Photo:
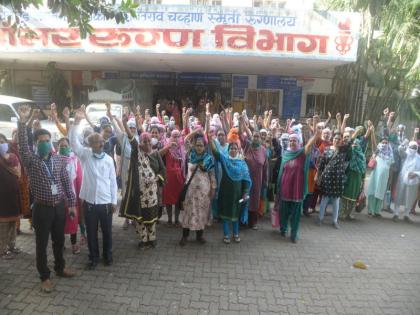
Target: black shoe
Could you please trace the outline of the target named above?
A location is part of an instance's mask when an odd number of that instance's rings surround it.
[[[156,248],[157,244],[157,243],[156,239],[155,241],[150,241],[149,243],[149,247],[152,248]]]
[[[112,266],[113,262],[113,260],[112,259],[108,260],[109,259],[104,259],[104,265],[107,266]]]
[[[198,239],[197,237],[197,242],[200,244],[205,244],[206,243],[206,239],[205,241],[204,237],[199,237]]]
[[[304,211],[306,212],[303,212],[303,215],[306,217],[310,217],[311,216],[309,212],[308,211]]]
[[[91,262],[89,262],[86,267],[86,270],[95,270],[97,266],[97,263]]]
[[[179,243],[179,244],[181,247],[185,246],[187,242],[187,238],[186,237],[182,237]]]
[[[286,232],[282,231],[280,233],[282,237],[286,237]]]
[[[138,248],[140,249],[144,249],[146,247],[144,242],[140,241],[138,244]]]
[[[297,242],[297,239],[293,238],[291,238],[291,242],[294,244],[298,243]]]

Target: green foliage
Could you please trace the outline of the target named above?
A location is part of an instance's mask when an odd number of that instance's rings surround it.
[[[51,11],[66,19],[70,27],[79,27],[82,38],[92,31],[92,27],[90,24],[91,16],[97,14],[101,14],[108,20],[114,19],[118,24],[123,23],[131,17],[136,17],[136,8],[139,6],[132,0],[122,0],[119,5],[116,4],[116,0],[109,1],[101,0],[69,0],[65,1],[57,0],[48,0],[46,3]],[[11,9],[15,16],[8,16],[7,23],[16,29],[27,28],[27,26],[21,18],[22,15],[27,8],[32,5],[37,8],[43,5],[44,0],[32,0],[20,1],[9,0],[5,1],[0,1],[0,4],[6,6]]]
[[[356,112],[355,123],[360,123],[369,118],[375,120],[385,106],[398,113],[403,112],[410,108],[414,113],[418,106],[418,101],[410,99],[411,92],[420,84],[420,0],[320,0],[316,6],[321,9],[356,11],[361,13],[363,18],[361,37],[359,44],[358,58],[356,63],[337,67],[333,87],[337,100],[341,105],[341,111]],[[363,101],[363,95],[367,90],[367,100]]]
[[[67,101],[68,103],[68,98],[69,86],[65,77],[64,72],[56,68],[56,62],[48,62],[45,72],[45,79],[46,77],[48,91],[51,98],[52,102],[56,103],[57,108],[59,113],[61,113],[65,106],[68,106]]]

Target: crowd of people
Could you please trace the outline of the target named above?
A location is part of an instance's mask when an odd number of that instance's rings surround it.
[[[111,105],[107,104],[107,114],[99,120],[99,126],[92,123],[83,106],[76,110],[72,122],[68,107],[61,113],[65,126],[59,121],[56,105],[51,104],[51,116],[64,136],[53,146],[50,133],[33,118],[37,113],[26,106],[19,107],[19,122],[10,142],[0,133],[0,176],[2,180],[0,191],[0,250],[3,259],[13,258],[19,251],[15,244],[21,217],[28,218],[35,232],[36,246],[36,265],[42,282],[41,289],[45,292],[51,292],[50,270],[47,265],[47,245],[51,234],[54,259],[54,272],[61,277],[72,277],[76,274],[66,266],[63,256],[66,235],[70,235],[72,254],[80,254],[80,246],[87,243],[89,253],[87,269],[94,270],[101,259],[98,239],[99,225],[103,242],[102,259],[106,266],[112,265],[112,222],[115,211],[125,218],[124,229],[134,224],[138,237],[138,248],[149,249],[156,247],[158,236],[157,224],[166,210],[168,225],[180,227],[180,246],[187,246],[191,230],[195,231],[196,241],[202,244],[206,243],[204,231],[211,222],[221,222],[223,231],[221,239],[226,244],[241,242],[239,230],[246,227],[257,231],[260,218],[269,213],[274,228],[279,228],[281,237],[290,234],[291,243],[299,240],[299,227],[301,216],[316,216],[317,225],[323,225],[328,204],[332,207],[332,227],[340,229],[339,220],[353,220],[355,213],[362,211],[367,201],[368,215],[380,218],[383,208],[393,212],[393,221],[399,221],[400,207],[404,207],[404,220],[410,223],[419,197],[420,171],[419,128],[410,136],[403,125],[394,126],[394,114],[386,108],[377,131],[370,120],[365,126],[349,127],[348,123],[350,116],[337,114],[333,123],[330,113],[324,122],[318,115],[301,122],[292,119],[282,122],[268,111],[263,116],[248,118],[246,110],[239,114],[228,107],[219,113],[213,113],[211,102],[206,106],[204,120],[194,116],[191,108],[183,108],[181,113],[170,115],[157,105],[153,115],[147,109],[143,116],[138,106],[133,112],[127,106],[121,119],[111,114]],[[369,167],[371,172],[366,189],[364,187],[366,172]]]

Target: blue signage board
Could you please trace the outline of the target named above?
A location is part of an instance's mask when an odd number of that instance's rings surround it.
[[[132,79],[136,79],[153,80],[172,80],[176,78],[176,73],[168,72],[162,72],[147,71],[143,72],[130,72],[128,76]]]
[[[298,86],[292,87],[293,86],[286,88],[283,89],[283,110],[282,117],[287,118],[298,118],[300,115],[301,104],[302,94],[302,87],[296,87]]]
[[[222,79],[222,75],[218,73],[201,73],[189,72],[185,72],[183,73],[179,73],[178,76],[178,80],[183,81],[221,81]]]
[[[257,88],[260,89],[283,89],[284,87],[291,86],[296,86],[297,82],[296,78],[292,77],[279,76],[273,75],[270,75],[266,76],[258,76],[257,81]]]
[[[245,90],[248,88],[249,80],[248,76],[233,76],[233,97],[236,98],[241,98],[241,99],[245,98]]]

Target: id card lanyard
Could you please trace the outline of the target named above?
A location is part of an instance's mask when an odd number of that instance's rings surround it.
[[[47,164],[43,160],[42,163],[43,163],[48,174],[48,178],[50,179],[51,183],[51,191],[52,195],[57,195],[58,193],[58,189],[56,184],[55,183],[55,179],[53,173],[54,167],[53,163],[53,159],[51,157],[51,171],[49,168]]]

